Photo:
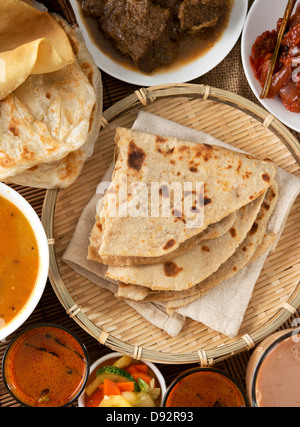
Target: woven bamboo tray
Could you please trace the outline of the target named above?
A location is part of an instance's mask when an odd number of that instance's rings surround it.
[[[144,110],[193,128],[204,131],[225,142],[259,156],[271,158],[281,168],[300,177],[300,150],[297,140],[280,122],[259,106],[237,95],[207,86],[184,84],[141,89],[104,111],[100,136],[93,156],[86,164],[81,176],[73,186],[62,191],[52,190],[47,192],[43,208],[42,219],[49,240],[50,250],[50,281],[65,310],[82,328],[101,343],[114,350],[139,358],[158,363],[182,364],[199,362],[203,365],[212,365],[233,355],[252,348],[259,342],[284,324],[300,305],[300,287],[299,283],[300,265],[300,198],[298,198],[292,209],[276,251],[269,256],[256,286],[238,337],[230,339],[188,318],[180,335],[173,338],[147,321],[124,302],[118,300],[108,291],[102,289],[77,274],[62,262],[62,256],[71,239],[81,213],[95,192],[96,187],[112,161],[114,149],[114,133],[117,126],[131,127],[140,109]]]

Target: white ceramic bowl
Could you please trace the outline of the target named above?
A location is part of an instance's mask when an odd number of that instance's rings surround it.
[[[139,362],[146,364],[152,371],[155,375],[159,383],[159,386],[161,390],[161,403],[166,392],[166,384],[165,380],[163,376],[159,370],[153,363],[142,360]],[[103,363],[111,359],[124,356],[124,354],[116,352],[114,352],[106,355],[97,360],[91,367],[90,370],[90,375]],[[85,393],[83,392],[79,398],[78,401],[79,407],[85,407]]]
[[[260,84],[254,76],[249,59],[251,54],[251,50],[256,38],[266,31],[275,29],[278,19],[283,16],[286,7],[287,1],[279,0],[256,0],[253,4],[248,14],[243,32],[241,46],[242,61],[246,77],[251,88],[254,94],[265,109],[284,124],[295,131],[300,132],[300,114],[291,112],[286,109],[278,96],[273,99],[260,99],[262,88]],[[299,0],[297,2],[299,5]]]
[[[28,202],[17,192],[4,184],[0,183],[0,196],[6,199],[14,205],[25,215],[31,226],[35,235],[37,242],[39,254],[39,268],[36,283],[33,291],[28,301],[21,311],[12,321],[0,328],[0,341],[2,341],[18,329],[30,316],[36,307],[44,291],[47,280],[49,267],[49,251],[47,238],[41,222],[37,214]]]
[[[140,86],[153,86],[162,84],[181,83],[188,82],[205,74],[218,65],[230,52],[235,45],[242,31],[247,13],[248,7],[248,0],[234,0],[234,4],[228,26],[219,41],[205,54],[181,67],[175,67],[148,75],[138,70],[129,69],[121,64],[118,63],[102,52],[86,27],[85,22],[82,18],[82,14],[79,0],[69,0],[72,7],[87,47],[99,68],[110,75],[120,80]]]

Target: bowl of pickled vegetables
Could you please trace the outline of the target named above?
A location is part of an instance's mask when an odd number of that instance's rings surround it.
[[[153,363],[144,361],[138,361],[128,356],[117,353],[111,353],[96,361],[91,367],[90,371],[90,375],[85,389],[78,401],[80,407],[160,407],[166,390],[166,384],[163,376],[159,370]]]

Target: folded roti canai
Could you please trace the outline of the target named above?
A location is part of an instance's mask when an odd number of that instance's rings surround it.
[[[21,0],[0,0],[0,9],[1,13],[0,28],[0,72],[0,101],[11,93],[25,81],[29,75],[40,74],[58,71],[68,65],[74,63],[75,56],[67,36],[62,28],[55,21],[49,13],[41,11]]]
[[[85,161],[93,152],[94,146],[99,132],[102,108],[102,94],[101,75],[86,47],[79,31],[70,27],[60,16],[53,15],[52,19],[64,33],[73,51],[74,62],[56,71],[42,74],[32,74],[13,92],[0,101],[0,179],[5,182],[44,188],[68,187],[79,175]]]

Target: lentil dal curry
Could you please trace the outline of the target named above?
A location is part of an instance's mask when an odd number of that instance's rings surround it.
[[[36,283],[39,265],[39,257],[37,243],[32,229],[28,221],[22,212],[9,201],[0,196],[0,301],[0,328],[3,327],[13,320],[22,310],[28,301]]]

